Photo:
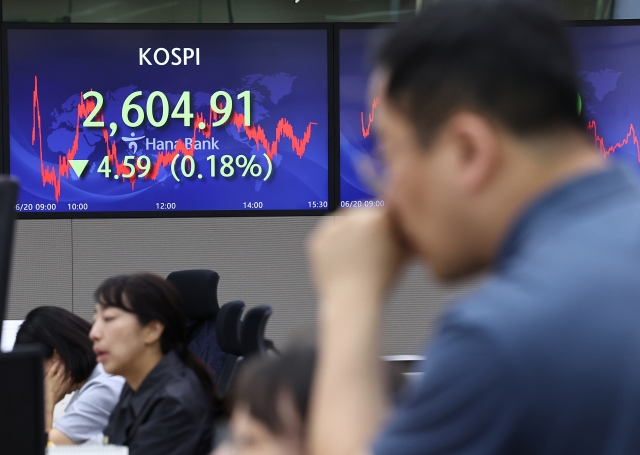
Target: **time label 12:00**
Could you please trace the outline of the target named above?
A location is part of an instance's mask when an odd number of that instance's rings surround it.
[[[131,128],[139,127],[147,119],[150,125],[157,128],[164,126],[169,120],[169,118],[182,120],[185,127],[190,127],[194,114],[191,107],[191,96],[189,91],[184,91],[172,111],[167,96],[161,91],[150,92],[146,102],[146,110],[135,102],[143,95],[143,91],[135,91],[126,98],[122,107],[122,119],[125,125]],[[217,91],[210,97],[210,106],[215,116],[210,127],[216,127],[224,124],[230,119],[234,109],[234,101],[231,95],[225,91]],[[102,109],[104,102],[103,95],[99,92],[92,90],[83,94],[83,100],[94,98],[93,106],[83,123],[83,127],[92,128],[104,128],[105,124],[102,114]],[[244,126],[251,126],[251,94],[248,90],[238,94],[236,98],[243,103]],[[117,124],[113,121],[110,126],[112,137],[117,129]],[[154,111],[157,104],[160,108],[158,117]],[[207,126],[202,121],[198,128],[203,129]],[[135,120],[132,120],[133,114],[135,114]]]

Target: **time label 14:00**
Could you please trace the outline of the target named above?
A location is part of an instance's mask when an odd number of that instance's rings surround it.
[[[126,98],[122,107],[122,120],[127,127],[134,128],[139,127],[147,119],[150,125],[157,128],[164,126],[169,120],[169,118],[182,120],[185,127],[190,127],[194,116],[191,106],[191,93],[185,90],[172,110],[167,96],[161,91],[150,92],[146,102],[146,110],[135,102],[143,95],[143,91],[135,91]],[[227,91],[217,91],[210,97],[210,106],[215,115],[210,127],[215,127],[225,124],[230,118],[234,109],[234,99]],[[105,124],[101,115],[104,102],[103,95],[99,92],[91,90],[83,94],[84,101],[90,98],[95,99],[95,105],[83,123],[84,127],[104,128]],[[244,126],[251,126],[251,94],[249,90],[237,94],[237,101],[243,101]],[[117,125],[111,122],[111,136],[115,133]],[[160,108],[158,117],[155,110],[157,104]],[[135,120],[130,119],[135,112]]]

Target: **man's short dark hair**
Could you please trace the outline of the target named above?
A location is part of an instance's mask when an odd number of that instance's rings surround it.
[[[390,72],[386,96],[411,119],[420,138],[426,143],[450,116],[462,110],[475,111],[497,122],[515,134],[527,135],[569,128],[584,128],[584,123],[578,111],[578,86],[572,48],[563,25],[549,12],[529,4],[500,1],[461,1],[447,0],[428,8],[416,18],[392,32],[379,49],[376,64]]]

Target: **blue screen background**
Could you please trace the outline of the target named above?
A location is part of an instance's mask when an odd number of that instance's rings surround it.
[[[584,117],[589,123],[589,132],[597,147],[608,159],[612,159],[634,168],[636,172],[640,172],[640,147],[634,143],[635,129],[640,126],[640,59],[640,26],[624,26],[574,27],[571,32],[578,55],[578,72]]]
[[[640,26],[625,25],[621,26],[605,26],[571,27],[570,32],[577,54],[578,74],[583,114],[589,125],[588,131],[597,147],[607,158],[634,168],[640,174],[640,146],[634,144],[636,128],[640,128],[640,83]],[[340,202],[376,198],[374,192],[358,178],[357,163],[364,156],[369,156],[381,165],[374,152],[375,142],[373,133],[365,139],[362,133],[362,113],[367,127],[372,102],[367,97],[367,84],[371,69],[365,58],[370,48],[374,31],[365,29],[340,30]]]
[[[168,204],[176,210],[245,210],[245,204],[259,202],[263,210],[292,210],[309,209],[309,202],[328,201],[328,121],[327,32],[322,30],[23,30],[9,29],[8,34],[10,172],[21,180],[20,204],[56,204],[56,212],[69,211],[69,203],[85,204],[88,212],[158,211],[157,204]],[[122,121],[122,105],[129,94],[141,90],[144,95],[134,101],[145,109],[147,96],[155,90],[167,94],[171,113],[183,91],[191,92],[192,112],[209,119],[211,94],[223,89],[234,97],[245,90],[251,90],[253,124],[263,128],[269,143],[275,142],[278,122],[284,118],[291,124],[296,138],[301,140],[310,126],[310,139],[301,158],[292,149],[292,141],[283,136],[278,145],[278,154],[272,158],[273,173],[266,182],[262,180],[268,166],[263,149],[232,124],[211,128],[214,150],[194,150],[196,171],[193,177],[176,182],[169,166],[159,168],[155,179],[137,179],[133,185],[126,179],[105,178],[97,169],[108,151],[101,128],[84,128],[80,120],[76,159],[89,159],[89,164],[79,179],[72,169],[67,176],[61,176],[57,202],[54,185],[43,182],[38,136],[42,132],[42,166],[58,173],[61,157],[66,156],[74,141],[81,94],[91,90],[101,92],[105,101],[102,111],[106,125],[118,123],[117,133],[108,139],[116,148],[119,163],[128,155],[147,155],[153,163],[163,150],[155,150],[152,141],[175,141],[196,136],[196,140],[206,140],[201,131],[184,125],[182,120],[172,119],[162,128],[153,128],[147,120],[138,128],[128,128]],[[139,66],[139,48],[150,48],[149,60],[155,48],[200,48],[200,65],[196,66],[194,57],[187,65]],[[209,155],[216,154],[218,166],[223,155],[251,157],[265,169],[260,178],[242,177],[238,168],[232,178],[211,177]],[[32,144],[35,76],[37,83],[41,127],[36,129],[36,141]],[[133,149],[122,138],[142,137]],[[243,113],[242,102],[237,102],[237,111]],[[317,204],[315,210],[327,208]]]
[[[362,181],[358,172],[359,162],[364,159],[371,159],[379,163],[379,159],[375,155],[375,137],[372,126],[368,136],[364,138],[363,129],[363,117],[365,130],[369,125],[369,116],[372,111],[371,102],[367,100],[367,91],[370,68],[366,58],[373,36],[374,30],[361,29],[347,30],[342,29],[339,33],[339,43],[340,53],[339,58],[340,108],[340,199],[341,203],[372,199],[376,197],[372,188]]]

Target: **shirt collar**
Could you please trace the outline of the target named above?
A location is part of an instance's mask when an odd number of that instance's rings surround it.
[[[82,387],[74,393],[71,399],[68,404],[66,409],[68,409],[71,404],[75,402],[82,393],[89,387],[90,387],[90,383],[102,374],[105,374],[103,367],[101,363],[97,363],[93,370],[91,374]]]
[[[101,363],[97,363],[96,367],[94,368],[85,385],[91,381],[95,379],[102,374],[105,374],[103,367]]]
[[[114,375],[107,373],[104,369],[103,365],[99,362],[94,369],[88,381],[93,380],[97,378],[102,375],[106,376],[107,377],[115,377],[119,375]]]
[[[585,212],[597,210],[601,202],[610,201],[611,197],[617,194],[630,194],[638,191],[637,179],[631,172],[619,166],[611,166],[604,170],[577,177],[564,182],[545,193],[530,204],[517,219],[510,230],[498,253],[496,263],[499,270],[504,268],[509,259],[513,257],[538,233],[546,233],[558,223],[574,217],[578,211]]]
[[[184,364],[173,350],[164,355],[162,359],[151,371],[144,379],[137,391],[130,391],[129,398],[129,403],[133,410],[136,416],[138,416],[147,402],[153,398],[164,386],[184,368]]]

